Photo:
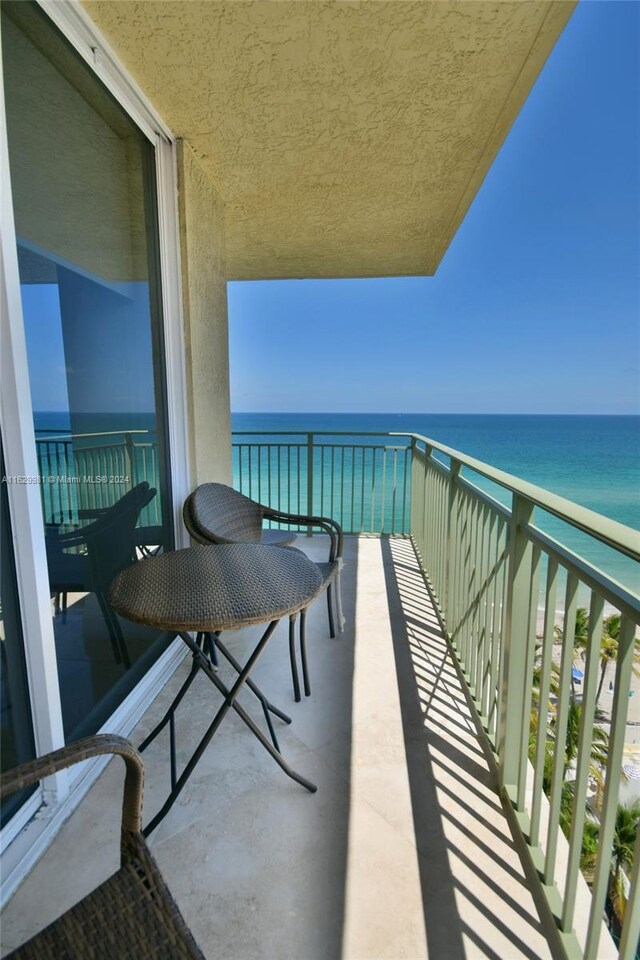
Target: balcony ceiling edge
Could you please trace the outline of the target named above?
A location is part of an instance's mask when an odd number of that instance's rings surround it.
[[[225,205],[227,270],[232,279],[309,278],[433,275],[575,5],[575,0],[535,0],[525,3],[408,0],[404,2],[296,2],[240,4],[232,0],[149,3],[82,0],[87,13],[175,134],[188,141]]]

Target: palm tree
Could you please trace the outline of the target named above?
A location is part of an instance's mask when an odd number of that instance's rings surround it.
[[[587,609],[583,607],[578,607],[576,611],[576,620],[574,636],[574,647],[577,651],[581,652],[586,649],[588,639],[589,617]]]
[[[637,831],[640,818],[640,800],[635,799],[629,806],[620,804],[617,806],[611,857],[608,894],[614,914],[621,925],[624,921],[624,915],[626,906],[624,876],[628,876],[631,871],[633,864]],[[585,823],[582,845],[581,868],[588,875],[592,875],[597,859],[600,823],[592,818],[588,818]]]
[[[621,618],[619,613],[614,613],[603,619],[603,626],[600,650],[600,678],[596,696],[596,708],[598,705],[604,684],[607,668],[609,663],[617,660],[618,656]],[[640,641],[635,640],[635,649],[633,657],[634,664],[633,671],[636,676],[640,676]]]
[[[598,850],[599,832],[600,825],[598,820],[591,815],[585,821],[583,832],[581,854],[580,867],[589,885],[593,883]]]
[[[584,657],[584,651],[586,650],[588,639],[589,617],[587,609],[579,606],[576,610],[576,616],[573,643],[573,660],[578,655]],[[563,637],[563,628],[557,625],[553,628],[556,641],[562,641]],[[571,684],[572,700],[576,700],[575,680],[572,670],[571,677]]]
[[[635,844],[638,824],[640,820],[640,800],[635,799],[630,805],[618,805],[617,809],[613,842],[609,893],[613,909],[619,921],[623,924],[626,904],[624,892],[623,874],[628,877],[633,864]]]
[[[564,748],[562,775],[563,783],[561,805],[561,825],[567,836],[571,825],[574,781],[565,781],[572,762],[576,759],[578,751],[580,726],[582,715],[582,704],[570,702]],[[609,740],[608,732],[599,726],[594,726],[592,731],[589,770],[591,776],[598,782],[602,780],[602,769],[606,764]],[[545,747],[543,774],[543,790],[547,796],[550,794],[553,771],[553,764],[556,722],[555,717],[549,722]],[[537,732],[537,723],[532,723],[529,745],[529,755],[533,762],[535,755],[535,747]],[[534,712],[532,720],[538,716]]]
[[[569,706],[569,710],[565,743],[565,751],[563,773],[565,778],[571,764],[577,756],[579,744],[579,736],[582,713],[582,704],[571,702]],[[592,732],[590,766],[590,772],[596,779],[600,774],[601,768],[605,766],[607,759],[609,739],[608,733],[601,727],[595,725]]]

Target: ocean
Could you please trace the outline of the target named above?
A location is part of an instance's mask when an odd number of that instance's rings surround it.
[[[362,433],[375,432],[413,432],[433,439],[640,531],[640,416],[431,414],[409,414],[235,413],[232,418],[233,430],[265,433],[289,431],[292,440],[309,431]],[[536,520],[540,527],[635,592],[640,593],[640,571],[636,563],[541,511],[537,511]],[[506,505],[510,497],[500,487],[469,474],[470,479]]]
[[[232,429],[270,435],[286,431],[287,437],[273,437],[273,441],[307,442],[300,434],[315,432],[362,434],[374,432],[410,432],[422,434],[640,531],[640,416],[489,415],[478,414],[238,413],[232,415]],[[539,510],[535,521],[546,531],[636,593],[640,593],[639,565]],[[74,430],[85,433],[143,429],[155,434],[154,414],[86,414],[74,421]],[[35,414],[36,430],[41,438],[50,430],[65,432],[70,428],[67,415],[42,412]],[[468,477],[507,505],[510,496],[502,489],[473,475]],[[325,442],[345,442],[338,436],[325,438]]]

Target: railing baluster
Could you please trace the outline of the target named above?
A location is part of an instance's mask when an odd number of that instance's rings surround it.
[[[340,488],[340,523],[344,528],[344,490],[345,468],[344,466],[345,462],[345,446],[341,444],[341,473],[339,490]]]
[[[467,609],[467,619],[468,651],[467,668],[468,683],[471,695],[474,699],[476,694],[474,682],[478,648],[477,623],[478,559],[477,553],[479,524],[478,519],[480,504],[469,496],[470,506],[469,570],[469,591]]]
[[[406,446],[404,450],[403,471],[403,482],[402,505],[402,522],[401,531],[403,535],[407,533],[406,524],[407,491],[407,476],[408,466],[409,450]]]
[[[282,447],[278,445],[278,481],[277,485],[278,493],[278,509],[281,510],[282,509],[281,488],[281,478],[282,474],[281,461],[281,457]]]
[[[618,791],[624,744],[629,693],[635,648],[636,625],[630,618],[623,614],[621,618],[618,646],[618,656],[611,719],[611,725],[606,772],[606,785],[600,823],[597,866],[592,891],[592,900],[584,960],[597,960],[602,916],[605,904],[610,867],[618,799]]]
[[[492,585],[495,575],[495,547],[497,518],[494,512],[487,509],[487,542],[485,588],[484,621],[483,626],[485,642],[485,648],[483,658],[483,672],[481,680],[481,693],[480,702],[482,715],[488,728],[489,722],[490,700],[489,696],[491,673],[492,639],[491,632],[492,610]]]
[[[534,777],[530,827],[530,842],[533,847],[539,846],[539,836],[542,802],[545,760],[548,738],[548,720],[556,605],[558,578],[558,562],[550,557],[547,567],[543,637],[541,651],[539,690],[539,698],[537,712],[537,733],[534,770]]]
[[[361,509],[360,532],[364,532],[365,522],[364,524],[365,508],[365,470],[366,450],[364,446],[362,447],[361,464],[361,470],[362,474],[361,479]]]
[[[640,821],[636,830],[630,894],[629,900],[626,906],[620,946],[620,960],[635,960],[640,939]]]
[[[371,495],[371,532],[375,532],[375,506],[376,474],[376,448],[372,446],[372,472]]]
[[[397,449],[394,448],[393,453],[392,476],[392,492],[391,515],[391,529],[390,531],[391,535],[395,535],[396,504],[397,465]]]
[[[335,448],[333,445],[331,448],[331,492],[329,497],[330,511],[332,517],[335,516],[335,506],[333,493],[334,489],[335,481]]]
[[[462,652],[463,670],[468,676],[469,664],[470,628],[471,567],[472,515],[472,501],[465,489],[464,494],[464,522],[463,529],[464,533],[463,556],[463,587],[464,591],[463,598],[463,605],[461,611],[461,621],[463,625],[462,636]]]
[[[528,748],[531,720],[533,677],[536,637],[537,612],[539,593],[539,585],[541,561],[541,549],[536,545],[532,551],[530,583],[528,628],[525,640],[525,670],[523,680],[524,690],[522,704],[522,726],[520,756],[520,764],[518,780],[518,809],[524,809],[526,788],[528,759]]]
[[[548,885],[552,885],[554,881],[562,796],[565,779],[565,749],[571,690],[571,677],[573,666],[573,657],[577,602],[578,580],[576,576],[570,573],[567,578],[559,685],[559,694],[556,710],[553,761],[553,769],[549,804],[550,808],[544,869],[544,882]]]
[[[588,634],[586,654],[586,665],[581,706],[581,714],[571,829],[569,841],[569,857],[561,923],[561,929],[568,932],[572,929],[580,863],[583,833],[585,820],[585,800],[591,763],[592,745],[600,656],[604,602],[596,593],[592,593],[589,616]]]
[[[380,533],[384,533],[386,509],[386,491],[387,457],[387,450],[385,446],[382,451],[382,469],[381,492],[381,510]]]
[[[528,632],[530,578],[531,574],[532,544],[524,529],[533,520],[534,504],[514,492],[512,505],[508,572],[507,607],[504,628],[504,674],[502,707],[500,721],[499,746],[501,783],[518,809],[517,791],[520,746],[522,741],[522,704],[525,688],[526,645],[524,640]]]
[[[355,476],[356,468],[355,470],[356,459],[355,452],[356,448],[353,444],[351,447],[351,521],[350,528],[352,533],[355,532],[354,509],[355,511]]]
[[[307,469],[307,515],[314,515],[313,503],[314,491],[314,437],[313,433],[307,433],[307,459],[306,463]],[[311,536],[313,532],[313,527],[307,526],[307,536]]]
[[[498,604],[496,610],[496,634],[498,641],[498,659],[497,682],[494,740],[496,750],[499,749],[499,728],[505,685],[505,629],[507,606],[506,601],[508,584],[510,528],[508,522],[503,522],[502,531],[500,561],[500,577],[498,583]]]
[[[459,461],[451,460],[449,472],[448,503],[447,546],[446,600],[444,610],[446,619],[453,617],[453,622],[449,626],[449,634],[452,635],[452,629],[458,629],[454,611],[457,603],[457,580],[455,570],[457,560],[459,539],[458,537],[459,499],[457,482],[460,475],[461,465]]]
[[[477,650],[474,681],[475,697],[478,711],[481,717],[483,716],[482,705],[482,692],[485,657],[485,646],[486,642],[485,621],[486,563],[487,539],[487,505],[480,503],[479,508],[480,527],[478,535],[478,597],[476,623],[477,639]]]

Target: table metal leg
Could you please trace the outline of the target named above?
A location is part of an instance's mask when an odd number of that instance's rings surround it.
[[[261,703],[268,728],[275,748],[279,751],[279,745],[271,719],[269,714],[272,713],[284,722],[289,724],[292,722],[290,717],[270,702],[263,693],[251,679],[247,677],[246,686],[251,690]],[[239,674],[242,669],[241,665],[222,642],[219,633],[213,635],[213,642],[218,648],[222,654]]]
[[[167,814],[183,788],[227,712],[233,708],[286,774],[311,792],[315,792],[317,787],[290,767],[242,707],[236,702],[238,694],[246,682],[252,669],[278,624],[278,621],[272,621],[255,648],[231,688],[227,688],[200,647],[189,634],[180,632],[180,636],[194,654],[194,667],[174,701],[168,713],[171,717],[179,700],[183,697],[198,669],[202,669],[225,698],[213,720],[181,774],[174,783],[167,799],[160,810],[142,832],[145,837],[151,833]],[[166,716],[160,725],[168,721]],[[156,729],[151,738],[158,734]]]
[[[201,668],[200,664],[194,655],[193,661],[189,675],[176,695],[170,706],[162,719],[158,724],[148,735],[138,748],[140,752],[144,751],[149,744],[155,740],[158,735],[166,725],[172,721],[172,717],[176,709],[191,685]]]

